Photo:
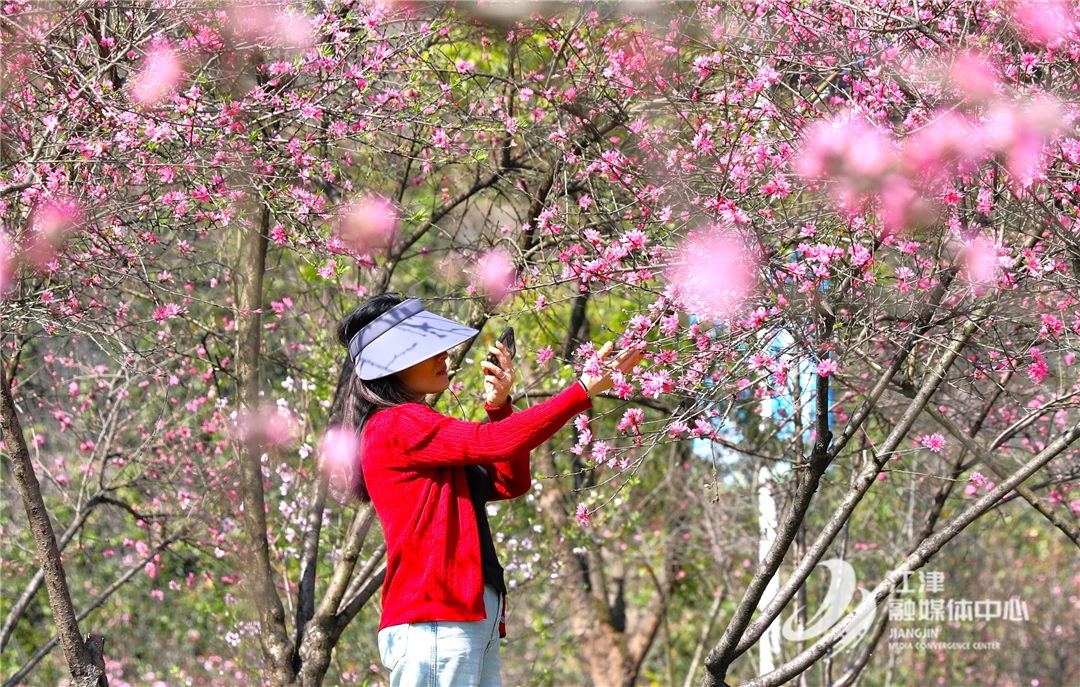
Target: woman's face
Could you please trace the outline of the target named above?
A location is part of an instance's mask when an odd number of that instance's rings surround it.
[[[397,377],[407,388],[420,395],[424,395],[446,391],[449,387],[449,380],[447,370],[448,352],[443,352],[397,373]]]

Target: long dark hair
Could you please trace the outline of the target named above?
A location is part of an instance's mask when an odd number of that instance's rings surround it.
[[[394,375],[366,381],[352,374],[346,388],[346,396],[343,406],[343,426],[354,431],[359,436],[368,420],[378,410],[414,401],[413,397]],[[336,325],[336,335],[339,343],[347,349],[352,338],[365,326],[406,299],[394,294],[382,294],[368,299],[345,316]],[[354,495],[362,502],[370,501],[358,455],[351,484]]]

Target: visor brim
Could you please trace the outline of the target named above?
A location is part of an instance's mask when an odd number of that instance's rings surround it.
[[[364,348],[355,364],[355,372],[361,380],[368,381],[394,374],[448,350],[476,336],[479,331],[426,311],[422,311],[395,325]]]

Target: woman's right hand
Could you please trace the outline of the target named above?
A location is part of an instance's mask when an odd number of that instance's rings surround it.
[[[640,361],[644,354],[643,350],[636,348],[630,348],[622,350],[610,361],[605,360],[614,348],[613,342],[608,342],[603,345],[598,354],[601,364],[602,373],[598,376],[583,374],[580,379],[581,382],[591,398],[609,389],[613,388],[614,384],[611,375],[615,371],[625,374],[631,371]]]

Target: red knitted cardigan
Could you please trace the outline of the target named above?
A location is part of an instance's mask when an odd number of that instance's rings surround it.
[[[400,624],[433,621],[479,621],[485,618],[479,537],[464,466],[472,464],[484,465],[492,481],[489,500],[511,499],[526,494],[531,486],[529,452],[551,437],[575,415],[592,407],[591,401],[581,384],[576,383],[547,401],[513,414],[509,403],[499,408],[487,408],[491,423],[485,424],[454,420],[420,404],[406,404],[378,411],[367,422],[363,431],[361,466],[368,491],[382,524],[387,546],[387,567],[382,593],[383,610],[379,629]]]

